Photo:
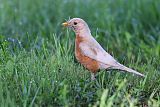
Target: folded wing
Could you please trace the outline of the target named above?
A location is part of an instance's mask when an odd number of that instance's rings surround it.
[[[84,55],[85,55],[99,62],[107,65],[111,67],[113,66],[117,66],[118,62],[109,54],[100,46],[98,42],[94,41],[90,42],[81,42],[79,46],[80,46],[80,48]]]
[[[93,59],[99,62],[100,62],[100,64],[106,65],[106,68],[119,69],[126,71],[131,72],[133,73],[141,76],[144,77],[144,75],[138,72],[123,65],[119,63],[109,54],[102,48],[98,42],[92,39],[92,41],[88,41],[88,42],[85,41],[80,43],[79,48],[80,46],[81,51],[84,55]],[[105,69],[105,66],[104,67]]]

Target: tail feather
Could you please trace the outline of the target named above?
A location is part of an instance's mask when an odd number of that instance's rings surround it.
[[[118,62],[118,66],[112,68],[115,69],[120,69],[121,70],[130,72],[136,74],[140,76],[145,77],[145,75],[138,72],[134,70],[123,65],[119,63]]]

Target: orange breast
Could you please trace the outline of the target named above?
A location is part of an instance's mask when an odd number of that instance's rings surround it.
[[[86,56],[82,53],[79,47],[80,42],[84,42],[85,40],[85,39],[77,35],[76,37],[75,44],[75,55],[77,60],[86,68],[92,72],[95,73],[99,70],[99,63],[97,61]]]

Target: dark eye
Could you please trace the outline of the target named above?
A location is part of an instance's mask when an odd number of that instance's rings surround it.
[[[77,25],[77,22],[74,22],[74,25]]]

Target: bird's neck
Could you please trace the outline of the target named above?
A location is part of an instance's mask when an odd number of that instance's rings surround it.
[[[92,38],[91,33],[89,32],[79,32],[77,33],[76,33],[75,46],[76,49],[78,45],[79,46],[80,43],[83,42],[91,40],[89,39]]]
[[[82,28],[82,30],[75,32],[76,36],[78,35],[78,36],[83,38],[84,36],[86,38],[91,36],[90,30],[88,29],[83,30]]]

